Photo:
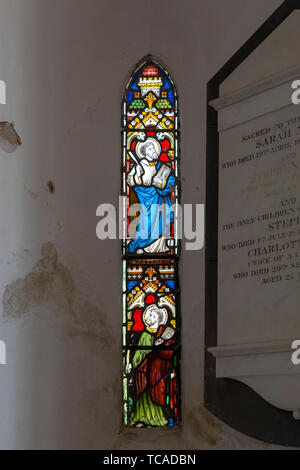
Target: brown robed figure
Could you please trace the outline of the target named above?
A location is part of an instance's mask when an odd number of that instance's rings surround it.
[[[170,375],[172,371],[174,351],[169,349],[165,349],[170,347],[175,341],[173,338],[175,331],[171,328],[162,326],[167,323],[168,317],[167,310],[158,308],[156,305],[152,305],[144,311],[143,319],[146,329],[142,334],[140,339],[138,345],[150,347],[155,346],[163,346],[164,349],[151,349],[140,349],[135,352],[133,359],[133,366],[135,370],[135,380],[137,401],[136,406],[130,417],[130,424],[138,426],[166,426],[168,422],[164,415],[163,407],[166,405],[166,381],[170,379]]]

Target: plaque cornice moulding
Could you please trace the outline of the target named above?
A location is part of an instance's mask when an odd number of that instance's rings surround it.
[[[271,342],[225,346],[220,346],[212,348],[208,348],[208,352],[212,354],[216,359],[216,377],[219,378],[236,380],[249,386],[264,399],[274,406],[286,411],[292,412],[295,419],[297,419],[297,413],[300,409],[300,367],[293,364],[291,359],[293,351],[291,347],[293,340],[285,341]]]
[[[267,343],[259,343],[251,345],[246,344],[242,344],[237,347],[233,346],[219,346],[207,349],[216,359],[216,375],[220,378],[230,378],[238,380],[242,377],[266,376],[296,375],[300,376],[300,367],[293,364],[291,359],[293,351],[291,347],[293,340],[289,342]],[[300,408],[300,380],[299,382],[299,410]]]
[[[291,346],[294,340],[295,339],[280,341],[264,342],[244,344],[228,345],[221,345],[216,347],[208,348],[208,350],[215,358],[223,357],[243,355],[248,355],[266,353],[271,353],[284,352],[291,351]]]
[[[291,68],[272,75],[269,77],[243,88],[239,89],[233,93],[223,95],[216,99],[209,102],[210,106],[212,106],[217,112],[227,107],[238,103],[248,98],[250,98],[278,86],[292,81],[296,79],[300,79],[300,63],[295,66]]]
[[[292,85],[293,80],[300,79],[300,64],[285,72],[274,75],[268,79],[237,91],[237,92],[211,101],[209,103],[218,113],[218,131],[223,132],[237,126],[273,112],[277,110],[282,109],[288,106],[293,106],[291,98],[293,92]]]

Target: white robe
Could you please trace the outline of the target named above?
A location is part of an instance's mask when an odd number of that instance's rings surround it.
[[[128,175],[127,180],[128,184],[132,187],[136,185],[151,186],[153,178],[156,174],[157,173],[156,169],[156,165],[150,165],[147,159],[141,159],[140,164],[144,170],[144,174],[139,178],[136,174],[136,166],[134,166]]]
[[[134,166],[128,175],[127,180],[129,186],[133,187],[136,185],[151,186],[153,178],[157,173],[156,169],[156,165],[150,165],[147,159],[141,159],[140,163],[145,173],[139,178],[136,174],[136,166]],[[170,251],[167,245],[167,241],[165,237],[161,237],[143,250],[148,253],[164,253]]]

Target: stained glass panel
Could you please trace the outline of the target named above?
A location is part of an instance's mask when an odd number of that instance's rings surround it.
[[[123,105],[122,174],[122,194],[125,198],[123,209],[123,325],[122,329],[123,359],[123,381],[124,425],[138,427],[175,427],[180,415],[180,380],[179,371],[180,349],[179,313],[178,260],[180,246],[178,240],[179,167],[179,126],[177,93],[173,82],[168,73],[151,57],[147,57],[133,75],[128,84]]]
[[[144,330],[148,313],[152,311],[154,306],[160,309],[160,314],[164,316],[164,326],[175,340],[176,334],[177,317],[176,312],[177,270],[177,263],[170,259],[141,259],[139,260],[129,260],[126,264],[126,292],[124,292],[124,306],[126,310],[125,316],[126,336],[123,346],[131,347],[137,345],[139,338],[139,332]]]
[[[134,76],[128,88],[124,103],[123,138],[123,182],[122,193],[126,198],[126,209],[127,225],[124,240],[123,250],[124,254],[166,254],[170,255],[178,253],[178,244],[175,236],[177,227],[176,207],[178,203],[178,124],[177,95],[172,81],[168,74],[157,65],[153,63],[145,63]],[[139,212],[137,205],[143,207]]]

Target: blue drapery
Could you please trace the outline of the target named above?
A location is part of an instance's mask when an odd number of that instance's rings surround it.
[[[142,249],[150,245],[164,235],[170,236],[170,227],[174,219],[174,215],[170,195],[175,184],[175,178],[173,174],[170,174],[164,191],[153,186],[148,187],[144,186],[139,186],[133,187],[136,193],[141,207],[141,211],[135,237],[129,244],[127,248],[128,253],[135,253],[138,249]],[[156,169],[159,169],[161,165],[159,162]]]

